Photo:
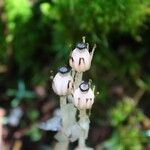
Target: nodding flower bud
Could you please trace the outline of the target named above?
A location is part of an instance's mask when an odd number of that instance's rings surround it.
[[[75,46],[77,47],[72,51],[72,53],[70,57],[69,63],[72,68],[76,71],[80,73],[80,72],[84,72],[90,69],[91,63],[92,58],[90,52],[89,54],[89,50],[87,44],[82,42],[83,43],[79,43]]]
[[[84,83],[81,83],[78,89],[76,89],[73,95],[74,97],[74,104],[79,110],[84,109],[90,109],[92,106],[94,102],[94,93],[89,86],[90,85],[86,82],[82,82]]]
[[[60,67],[58,70],[58,72],[53,79],[52,87],[55,93],[60,96],[64,96],[70,94],[72,90],[73,86],[73,79],[71,75],[70,76],[70,71],[71,69],[67,67]]]

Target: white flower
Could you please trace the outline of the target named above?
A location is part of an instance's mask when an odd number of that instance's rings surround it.
[[[71,75],[70,74],[70,68],[66,67],[60,67],[58,70],[58,72],[53,79],[52,87],[55,93],[60,96],[64,96],[70,94],[72,90],[73,84],[73,79]]]
[[[74,104],[79,110],[84,109],[90,109],[92,106],[94,102],[94,93],[91,89],[90,87],[89,89],[89,84],[86,82],[82,82],[84,83],[81,83],[78,89],[76,89],[73,95],[74,97]]]
[[[78,43],[76,47],[72,52],[71,56],[70,57],[69,63],[72,68],[76,71],[80,73],[80,72],[84,72],[90,69],[92,57],[92,54],[89,53],[89,49],[86,43]]]

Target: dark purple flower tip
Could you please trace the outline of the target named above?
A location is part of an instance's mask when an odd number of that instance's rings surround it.
[[[62,66],[64,67],[59,67],[58,70],[59,73],[64,74],[70,72],[71,68],[70,67]]]
[[[87,47],[86,43],[80,42],[82,43],[77,43],[76,45],[76,49],[77,48],[80,50],[87,48]]]
[[[88,82],[84,82],[80,84],[79,87],[82,92],[88,91],[90,87],[89,88],[89,83]]]

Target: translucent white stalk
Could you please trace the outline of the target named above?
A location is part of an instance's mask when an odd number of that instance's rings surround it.
[[[67,104],[67,97],[65,96],[60,96],[60,106],[62,121],[62,127],[61,131],[58,132],[55,137],[58,141],[58,142],[55,146],[54,150],[61,150],[59,149],[64,150],[68,150],[69,142],[68,138],[65,133],[65,131],[67,127],[67,123],[65,117],[66,116],[67,116],[68,111],[64,111]]]
[[[85,43],[85,36],[83,36],[82,39],[83,43]]]
[[[77,89],[81,83],[82,81],[83,72],[80,73],[76,72],[75,77],[75,89]]]
[[[80,116],[79,124],[81,128],[81,132],[78,143],[78,147],[74,150],[94,150],[92,148],[86,147],[86,140],[88,136],[89,129],[89,125],[90,121],[88,115],[86,113],[86,109],[81,110],[79,111],[80,113],[79,118]]]
[[[60,96],[60,107],[62,118],[62,126],[66,125],[65,124],[63,116],[64,116],[63,113],[63,108],[67,103],[67,97],[65,96]]]
[[[83,131],[86,129],[82,128],[82,130],[81,134],[79,138],[79,144],[78,144],[80,148],[84,148],[85,146],[85,141],[86,137],[85,132],[87,131]],[[82,126],[82,122],[84,122],[85,121],[87,117],[86,114],[86,110],[84,109],[85,110],[80,110],[80,117],[79,115],[80,119],[79,121],[80,125],[81,126]]]

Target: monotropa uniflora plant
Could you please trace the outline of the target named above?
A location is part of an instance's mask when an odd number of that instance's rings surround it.
[[[60,108],[62,121],[61,130],[56,134],[55,138],[56,138],[58,142],[56,144],[54,148],[56,150],[68,150],[69,146],[69,142],[73,142],[77,140],[78,140],[78,145],[75,150],[92,150],[92,148],[87,147],[86,144],[86,140],[88,136],[89,128],[89,122],[90,124],[89,116],[86,110],[91,109],[91,108],[94,102],[94,89],[92,90],[89,83],[82,80],[83,73],[88,70],[89,70],[91,66],[91,62],[93,58],[94,50],[95,52],[96,45],[94,45],[92,50],[93,51],[89,52],[89,44],[85,42],[85,37],[83,37],[83,41],[79,43],[78,42],[76,46],[73,50],[70,55],[69,61],[70,67],[63,66],[59,68],[57,74],[53,77],[52,87],[54,91],[60,98]],[[76,120],[76,114],[78,110],[79,112],[79,120]]]

